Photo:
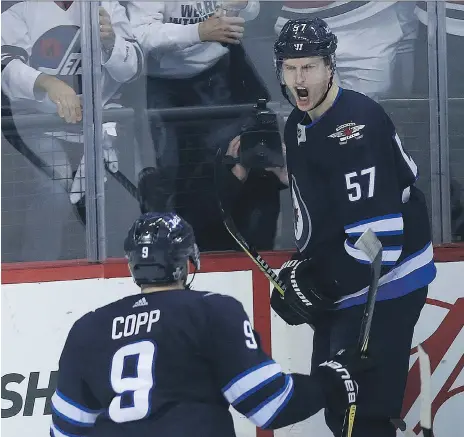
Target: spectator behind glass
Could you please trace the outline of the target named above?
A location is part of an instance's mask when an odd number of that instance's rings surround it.
[[[448,93],[449,97],[460,98],[464,98],[464,82],[463,78],[464,66],[463,52],[464,48],[464,0],[459,1],[451,1],[445,3],[446,9],[446,16],[445,21],[447,36],[447,55],[448,63],[447,67],[448,79]],[[423,38],[426,38],[428,21],[427,8],[427,2],[419,1],[415,9],[415,12],[421,24],[420,25],[419,31]],[[428,76],[422,72],[418,71],[414,79],[414,84],[415,92],[422,96],[428,95]],[[422,62],[422,65],[426,65],[427,59],[427,47],[417,53],[418,59],[416,63]]]
[[[255,103],[258,97],[267,97],[267,92],[249,63],[240,43],[245,31],[245,22],[254,19],[259,11],[259,2],[246,0],[230,3],[212,1],[128,2],[127,9],[134,33],[143,48],[147,58],[146,104],[148,108],[164,108],[205,105],[228,105],[236,103]],[[243,122],[239,117],[234,120],[203,120],[182,130],[177,123],[163,123],[157,118],[150,118],[151,141],[156,147],[156,166],[167,170],[170,177],[169,190],[173,193],[186,192],[199,194],[202,189],[193,179],[200,181],[207,172],[210,176],[217,147],[227,148],[228,142],[238,133]],[[189,159],[182,150],[195,147],[194,160]],[[182,200],[175,196],[174,204],[182,206]],[[195,219],[187,211],[186,219],[194,223]],[[176,181],[180,179],[184,180],[181,188]],[[191,136],[196,133],[197,137],[192,141]]]
[[[16,149],[26,148],[43,160],[47,169],[44,173],[34,166],[34,193],[19,193],[31,201],[26,216],[22,237],[24,241],[22,253],[18,255],[18,261],[54,260],[67,257],[62,248],[61,232],[74,204],[83,204],[83,157],[77,171],[72,170],[69,158],[77,150],[83,155],[82,126],[72,126],[82,121],[82,100],[92,96],[82,96],[81,29],[80,2],[53,2],[29,1],[17,3],[2,13],[2,92],[9,99],[13,116],[22,113],[56,113],[68,124],[51,133],[45,129],[34,129],[33,136],[21,127],[18,132],[4,134]],[[143,66],[142,52],[132,34],[125,10],[118,2],[103,1],[99,11],[100,31],[102,50],[102,96],[104,105],[110,101],[123,83],[133,80],[139,75]],[[116,155],[111,146],[111,136],[115,134],[113,123],[103,129],[105,153],[105,159],[114,172],[118,165]],[[85,221],[85,213],[81,212],[81,220]]]
[[[451,180],[450,184],[451,202],[451,226],[453,241],[464,241],[464,156],[462,152],[464,145],[464,134],[463,121],[464,105],[462,101],[464,97],[464,60],[463,56],[464,50],[464,1],[460,1],[446,2],[446,15],[445,22],[447,34],[447,55],[448,97],[453,100],[449,103],[448,115],[449,121],[448,125],[450,158],[450,168]],[[426,39],[428,21],[427,8],[427,2],[418,2],[415,11],[421,23],[419,31]],[[428,76],[417,72],[414,83],[416,93],[421,96],[426,96],[428,91]],[[427,49],[425,48],[417,53],[418,59],[417,63],[422,62],[427,62]]]
[[[288,188],[288,178],[285,166],[263,169],[255,168],[249,169],[238,163],[227,163],[227,157],[238,158],[240,147],[240,136],[237,136],[230,141],[218,181],[218,190],[223,206],[230,214],[240,232],[248,242],[258,250],[273,250],[276,236],[278,218],[280,211],[280,190]],[[209,228],[204,227],[200,221],[197,225],[199,230],[200,242],[211,250],[240,249],[225,228],[220,217],[212,209],[211,214],[217,217],[216,222],[212,223]],[[207,208],[206,204],[191,205],[191,208]],[[285,145],[283,151],[285,157]]]
[[[366,2],[306,1],[290,0],[283,3],[275,25],[275,31],[278,35],[284,24],[290,19],[317,17],[324,19],[338,37],[337,58],[337,74],[338,82],[342,87],[363,93],[376,100],[390,97],[391,93],[410,93],[414,65],[412,63],[414,43],[417,37],[417,20],[413,13],[415,2],[403,1],[374,1]],[[393,78],[395,68],[401,71],[402,77],[400,86]]]

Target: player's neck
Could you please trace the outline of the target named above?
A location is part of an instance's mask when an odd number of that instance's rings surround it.
[[[311,120],[315,120],[320,118],[323,114],[329,110],[335,101],[339,91],[339,86],[334,82],[323,102],[318,106],[312,110],[308,111],[309,117],[310,115]]]
[[[145,294],[163,291],[176,290],[183,289],[185,288],[183,282],[179,281],[177,283],[165,285],[163,286],[149,286],[151,285],[143,286],[142,284],[141,291],[141,292]]]

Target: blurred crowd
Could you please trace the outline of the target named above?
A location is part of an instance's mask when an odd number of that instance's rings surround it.
[[[236,245],[223,226],[217,200],[219,195],[244,236],[260,251],[292,247],[292,209],[284,166],[246,168],[240,158],[241,139],[256,123],[256,111],[223,111],[228,107],[257,103],[260,98],[277,104],[276,121],[281,128],[290,107],[281,94],[273,63],[273,42],[287,19],[309,16],[323,17],[338,37],[336,80],[342,87],[359,91],[383,103],[403,134],[406,146],[421,165],[424,192],[431,193],[427,42],[427,2],[329,1],[142,1],[101,1],[91,29],[99,29],[100,54],[86,60],[82,29],[83,21],[81,1],[2,1],[2,261],[33,261],[86,258],[86,218],[84,139],[86,128],[101,134],[105,175],[107,256],[122,256],[122,237],[140,209],[134,191],[141,175],[149,174],[147,190],[152,192],[151,206],[174,209],[193,225],[201,251],[237,250]],[[450,100],[449,126],[452,226],[454,240],[464,240],[464,133],[462,123],[464,112],[464,86],[462,81],[464,44],[464,1],[449,1],[446,10],[448,93]],[[101,108],[95,108],[93,91],[83,87],[82,73],[89,65],[100,80]],[[104,122],[96,128],[86,117],[88,109],[104,111]],[[176,115],[176,108],[211,108],[199,116],[192,109]],[[130,109],[128,117],[116,116]],[[218,156],[223,164],[218,172]]]

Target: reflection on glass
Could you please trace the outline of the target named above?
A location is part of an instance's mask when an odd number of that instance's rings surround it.
[[[103,155],[107,179],[105,186],[107,255],[122,256],[122,237],[140,209],[133,192],[141,175],[146,188],[143,208],[173,208],[193,225],[202,251],[239,249],[224,228],[217,204],[217,190],[221,189],[239,229],[260,249],[294,248],[293,211],[290,193],[285,184],[285,168],[272,166],[250,168],[250,150],[258,150],[257,111],[251,107],[262,97],[270,102],[281,132],[286,117],[292,108],[282,94],[274,66],[273,45],[287,19],[318,17],[325,19],[338,38],[335,81],[344,88],[356,90],[380,102],[394,122],[406,149],[411,153],[422,173],[417,185],[430,197],[429,118],[427,61],[426,2],[368,2],[238,1],[230,2],[215,1],[185,2],[101,2],[97,28],[100,32],[103,115]],[[92,96],[82,95],[81,34],[80,4],[76,2],[48,2],[33,1],[2,3],[2,62],[3,172],[3,259],[13,261],[81,258],[85,256],[85,193],[82,112],[93,104]],[[450,100],[450,136],[454,238],[459,239],[462,210],[463,165],[461,129],[463,86],[459,76],[462,66],[461,57],[453,55],[462,51],[462,2],[447,2],[449,96]],[[215,167],[217,149],[223,156],[224,178],[218,183]]]
[[[2,11],[2,115],[12,115],[11,119],[3,127],[2,133],[7,141],[2,151],[5,161],[12,166],[2,166],[9,172],[3,178],[3,196],[10,200],[8,210],[4,207],[2,211],[7,220],[1,224],[7,235],[3,241],[4,260],[30,261],[81,258],[85,257],[85,191],[82,116],[84,102],[93,98],[82,94],[81,12],[80,3],[71,1],[45,2],[9,2]],[[103,103],[108,104],[123,83],[133,80],[141,70],[143,56],[140,48],[134,40],[124,8],[117,2],[101,2],[99,17],[101,44]],[[104,128],[105,161],[112,170],[117,167],[117,157],[110,143],[115,128],[107,124]],[[41,117],[42,122],[34,122],[34,117]],[[18,170],[22,170],[18,178]]]
[[[464,51],[464,1],[446,2],[447,59],[449,108],[449,123],[448,127],[449,137],[450,159],[451,197],[451,229],[453,241],[464,241],[464,127],[462,121],[464,117],[464,81],[462,80],[464,68],[464,61],[461,55]]]

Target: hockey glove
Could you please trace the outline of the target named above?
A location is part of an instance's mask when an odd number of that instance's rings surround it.
[[[271,297],[271,306],[278,315],[287,323],[291,325],[300,325],[306,323],[312,325],[316,316],[322,312],[333,308],[334,302],[330,299],[324,296],[318,289],[312,277],[312,265],[310,260],[289,260],[282,265],[279,275],[279,278],[285,286],[285,293],[284,298],[274,287]]]
[[[373,369],[374,365],[371,358],[367,357],[361,357],[359,352],[348,352],[342,349],[331,359],[319,365],[314,373],[320,375],[327,395],[327,403],[330,408],[335,410],[342,411],[349,405],[356,404],[358,395],[358,385],[355,380],[361,373],[367,372]]]

